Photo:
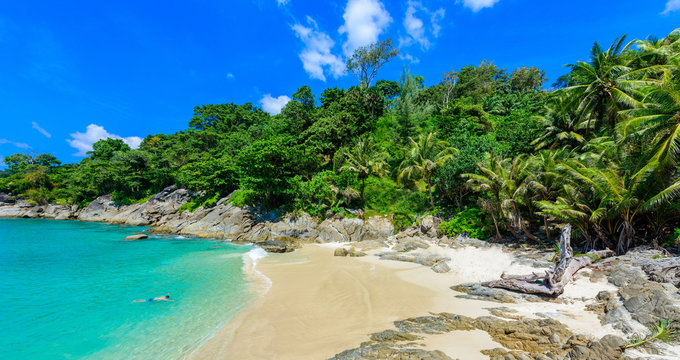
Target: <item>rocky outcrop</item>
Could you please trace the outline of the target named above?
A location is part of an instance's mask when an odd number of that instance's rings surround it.
[[[574,334],[564,325],[553,319],[522,319],[510,321],[491,316],[484,316],[475,319],[450,313],[442,313],[406,319],[394,323],[397,330],[389,330],[371,335],[370,340],[361,344],[358,348],[347,350],[331,359],[381,359],[385,358],[408,359],[449,359],[446,354],[436,351],[426,351],[419,349],[420,334],[443,334],[458,330],[481,330],[487,332],[495,342],[501,344],[504,348],[483,350],[483,353],[494,360],[519,359],[563,359],[580,360],[593,359],[612,360],[621,358],[624,340],[615,336],[608,335],[600,339],[590,339],[583,336]],[[417,354],[412,351],[419,350]]]
[[[15,204],[0,206],[0,217],[48,218],[61,220],[74,219],[85,221],[96,221],[139,226],[153,226],[156,232],[177,234],[249,242],[263,245],[266,249],[277,252],[291,251],[298,246],[298,242],[349,242],[372,241],[381,243],[394,234],[394,227],[386,217],[375,216],[366,220],[358,218],[332,217],[321,222],[307,214],[278,217],[271,213],[261,214],[255,209],[238,207],[231,204],[229,195],[222,199],[212,208],[199,208],[192,212],[186,211],[180,212],[179,209],[194,196],[190,191],[169,186],[142,204],[135,204],[126,206],[116,205],[109,194],[97,198],[84,208],[51,205],[45,206],[32,206],[24,201],[19,201]],[[360,256],[365,253],[357,250],[352,256]]]

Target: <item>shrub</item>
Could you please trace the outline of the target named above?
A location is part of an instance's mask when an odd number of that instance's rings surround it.
[[[454,237],[464,233],[473,238],[482,239],[487,238],[489,235],[486,229],[486,225],[484,221],[483,212],[479,209],[474,207],[472,208],[468,208],[458,213],[448,221],[444,222],[440,225],[440,232],[450,237]]]
[[[258,195],[256,191],[248,189],[249,190],[239,190],[233,193],[230,199],[233,205],[240,207],[245,207],[250,205],[254,205],[258,199]]]

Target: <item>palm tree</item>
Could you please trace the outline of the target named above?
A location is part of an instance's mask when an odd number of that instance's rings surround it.
[[[578,105],[574,106],[574,100],[565,94],[561,96],[555,96],[545,110],[543,115],[538,117],[538,120],[545,126],[545,130],[543,134],[532,142],[536,149],[541,149],[545,148],[554,149],[562,145],[570,145],[574,146],[582,144],[585,141],[583,133],[589,129],[586,123],[581,122],[576,110]]]
[[[385,155],[375,143],[372,137],[367,136],[358,140],[356,145],[351,150],[343,149],[339,150],[337,161],[341,164],[340,169],[350,171],[356,173],[362,184],[360,195],[362,202],[364,201],[365,180],[370,176],[384,176],[386,173],[386,168],[387,164],[385,160]]]
[[[432,174],[447,160],[452,158],[453,154],[458,152],[458,150],[450,147],[448,142],[436,139],[436,133],[430,133],[426,136],[421,134],[417,142],[410,138],[410,148],[401,166],[401,171],[399,175],[400,180],[406,177],[411,179],[417,176],[422,177],[426,183],[432,209],[434,209],[434,203],[432,191],[431,178]]]
[[[660,39],[653,37],[649,37],[645,40],[637,40],[636,43],[640,52],[638,57],[638,61],[642,67],[647,66],[667,65],[673,62],[677,59],[680,48],[680,29],[674,29],[667,37]]]
[[[551,151],[545,150],[541,151],[535,156],[528,158],[529,170],[529,174],[528,185],[534,193],[533,199],[539,199],[534,201],[534,205],[540,201],[547,201],[555,199],[558,193],[562,190],[563,180],[563,175],[560,166],[560,162],[568,157],[569,153],[564,149]],[[548,218],[548,216],[543,215],[544,226],[546,235],[548,242],[552,242]]]
[[[593,198],[599,202],[597,210],[590,217],[596,219],[604,215],[615,223],[614,228],[618,235],[616,250],[619,254],[625,253],[633,243],[635,232],[635,220],[640,213],[651,211],[677,197],[680,193],[680,180],[676,181],[667,187],[662,186],[655,180],[659,177],[660,167],[658,161],[652,160],[636,172],[625,171],[610,164],[606,167],[598,168],[591,165],[576,161],[564,162],[572,176],[584,186],[588,186],[592,190]]]
[[[623,111],[622,113],[626,120],[620,123],[618,128],[625,136],[644,139],[652,139],[653,149],[652,159],[666,165],[675,163],[680,152],[680,84],[676,83],[668,87],[654,89],[646,96],[644,107]]]
[[[481,192],[491,192],[492,198],[482,203],[482,207],[491,214],[496,228],[496,236],[500,240],[500,233],[498,229],[498,221],[505,217],[508,221],[506,227],[514,237],[519,238],[518,230],[522,230],[528,238],[534,241],[540,241],[529,231],[521,214],[522,207],[531,205],[528,196],[530,188],[527,168],[528,162],[521,156],[514,159],[505,159],[500,156],[495,156],[487,153],[482,161],[477,163],[480,174],[462,174],[469,179],[468,183],[473,190]]]
[[[477,164],[480,174],[463,174],[462,177],[469,179],[468,184],[474,191],[490,193],[490,198],[482,199],[480,204],[483,210],[490,214],[494,223],[496,234],[496,238],[499,242],[502,237],[500,233],[498,224],[502,217],[501,204],[501,193],[503,185],[502,174],[502,160],[489,153],[485,153],[483,158]]]
[[[617,120],[617,115],[620,110],[636,107],[640,105],[638,90],[644,86],[659,83],[653,79],[644,79],[646,69],[637,69],[627,66],[630,58],[629,49],[632,43],[624,46],[625,36],[616,39],[605,52],[597,42],[592,46],[590,63],[580,61],[575,64],[568,65],[571,69],[570,75],[573,85],[559,91],[575,96],[579,101],[578,112],[586,121],[587,127],[593,123],[606,122],[614,131]]]

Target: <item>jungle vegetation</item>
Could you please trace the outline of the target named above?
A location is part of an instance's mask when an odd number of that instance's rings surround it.
[[[304,211],[320,218],[339,214],[388,215],[398,227],[413,224],[418,214],[435,213],[448,220],[442,228],[451,236],[464,232],[480,237],[538,242],[551,240],[559,231],[559,224],[572,223],[576,240],[585,248],[610,248],[622,253],[636,244],[661,244],[668,239],[680,215],[678,162],[680,151],[680,29],[663,38],[627,41],[624,35],[607,47],[594,43],[588,60],[568,64],[567,73],[547,90],[545,73],[534,67],[522,67],[509,71],[486,61],[444,73],[438,84],[426,87],[423,79],[405,69],[399,81],[376,80],[378,68],[399,52],[387,41],[362,49],[349,58],[348,68],[356,74],[360,83],[348,89],[328,88],[316,97],[306,85],[300,87],[279,115],[271,116],[253,104],[208,104],[195,107],[187,129],[174,134],[148,135],[138,149],[131,149],[119,139],[100,140],[79,164],[62,164],[51,155],[14,154],[4,159],[7,168],[0,173],[0,192],[9,192],[38,203],[85,204],[104,193],[123,205],[141,200],[172,184],[196,191],[192,207],[213,205],[218,199],[233,193],[232,201],[241,206],[254,206],[286,212]]]

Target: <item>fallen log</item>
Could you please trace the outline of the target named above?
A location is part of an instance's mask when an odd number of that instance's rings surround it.
[[[571,227],[568,223],[563,229],[560,240],[560,248],[561,252],[559,260],[552,271],[548,271],[543,275],[535,273],[528,275],[501,275],[501,279],[482,283],[483,286],[494,288],[502,288],[526,293],[546,295],[556,297],[564,292],[564,288],[568,283],[572,281],[574,274],[581,269],[590,265],[595,261],[594,257],[600,259],[610,257],[616,255],[612,250],[590,251],[584,256],[574,257],[572,248],[570,243]]]

